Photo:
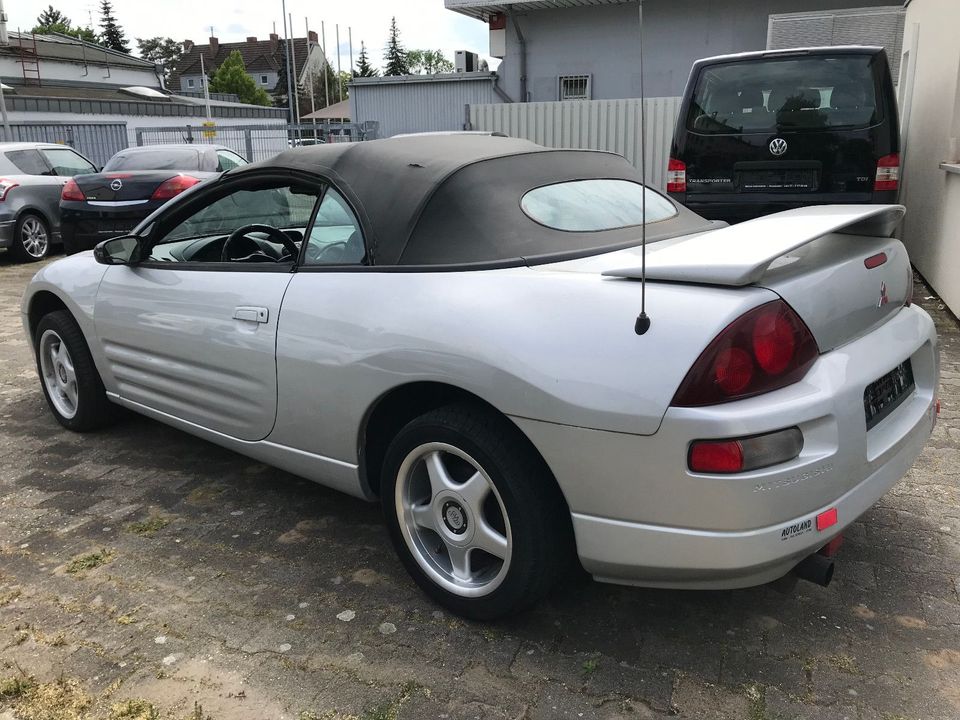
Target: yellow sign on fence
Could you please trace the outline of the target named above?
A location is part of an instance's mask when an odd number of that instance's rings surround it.
[[[211,121],[205,121],[201,125],[205,128],[202,132],[204,138],[216,138],[215,122]]]

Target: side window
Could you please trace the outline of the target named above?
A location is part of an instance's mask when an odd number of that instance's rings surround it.
[[[54,170],[55,174],[62,176],[72,177],[78,175],[95,173],[96,169],[90,162],[74,151],[65,147],[64,149],[43,149],[41,151]]]
[[[151,250],[150,261],[177,262],[294,263],[320,194],[319,187],[281,184],[274,183],[267,185],[237,190],[212,200],[171,228]]]
[[[5,152],[5,157],[20,171],[25,174],[32,175],[51,175],[53,174],[50,168],[44,161],[39,152],[35,150],[19,150]]]
[[[237,154],[227,150],[217,150],[218,164],[218,171],[223,172],[248,163],[245,160]]]
[[[305,265],[316,265],[361,264],[365,255],[365,245],[360,225],[354,213],[342,196],[334,188],[329,188],[324,197],[307,240],[308,245],[305,254]]]

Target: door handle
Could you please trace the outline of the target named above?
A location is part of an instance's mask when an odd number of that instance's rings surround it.
[[[251,306],[240,306],[234,309],[233,319],[241,321],[257,323],[267,323],[269,318],[268,308]]]

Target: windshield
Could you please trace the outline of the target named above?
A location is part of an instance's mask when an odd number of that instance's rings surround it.
[[[200,170],[200,153],[192,148],[166,148],[160,149],[116,154],[104,167],[104,171],[131,170]]]
[[[879,121],[872,55],[825,56],[819,55],[799,58],[773,59],[764,58],[710,66],[701,71],[687,120],[688,130],[702,134],[774,133],[785,130],[843,128],[854,129],[872,126]]]

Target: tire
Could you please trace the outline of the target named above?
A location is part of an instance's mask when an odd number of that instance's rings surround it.
[[[15,259],[21,262],[34,262],[44,259],[50,254],[52,242],[49,225],[44,218],[34,213],[27,212],[20,215],[15,224],[13,243],[10,247],[10,251]]]
[[[66,428],[76,432],[89,432],[109,425],[116,419],[118,408],[107,399],[105,389],[80,328],[70,313],[64,309],[46,314],[38,323],[34,341],[35,356],[42,389],[51,411],[58,422]]]
[[[553,588],[563,571],[573,565],[574,544],[569,510],[547,466],[517,428],[495,412],[469,404],[456,404],[431,411],[408,423],[391,442],[386,453],[381,486],[381,500],[391,539],[401,560],[414,580],[434,601],[458,615],[475,620],[491,620],[520,612],[538,602]]]

